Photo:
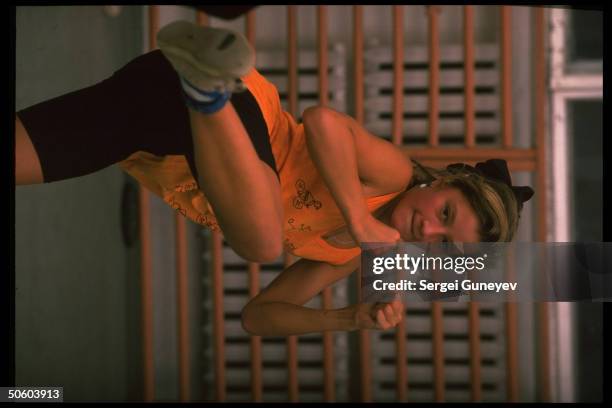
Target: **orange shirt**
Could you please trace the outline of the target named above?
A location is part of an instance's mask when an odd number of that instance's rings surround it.
[[[360,254],[360,248],[341,249],[330,245],[320,236],[345,224],[344,220],[330,192],[309,156],[305,141],[303,125],[296,123],[293,117],[282,109],[276,88],[256,71],[252,71],[242,79],[257,101],[264,117],[270,137],[270,141],[280,180],[284,217],[284,244],[287,251],[299,257],[327,262],[336,265],[344,263]],[[214,230],[220,229],[210,203],[198,188],[184,156],[172,155],[160,157],[140,150],[118,164],[120,167],[172,207],[191,220]],[[363,199],[372,213],[402,192],[400,191],[382,196]]]

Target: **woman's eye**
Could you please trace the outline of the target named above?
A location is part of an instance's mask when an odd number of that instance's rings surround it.
[[[444,221],[447,221],[449,216],[449,209],[448,205],[445,205],[444,210],[443,208],[443,213],[442,213]]]

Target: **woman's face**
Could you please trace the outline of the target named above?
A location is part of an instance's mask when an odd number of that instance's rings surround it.
[[[430,186],[422,188],[417,186],[403,193],[390,217],[390,225],[399,231],[402,240],[408,242],[479,242],[479,225],[477,216],[461,191],[455,187],[445,186],[440,187],[441,182],[437,181]]]

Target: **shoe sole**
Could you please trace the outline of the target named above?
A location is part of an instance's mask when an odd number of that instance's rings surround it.
[[[245,75],[253,68],[256,54],[246,38],[239,33],[226,29],[199,26],[186,21],[177,21],[167,25],[160,29],[157,35],[157,42],[161,51],[180,75],[194,85],[203,90],[219,90],[237,91],[244,90],[240,77]]]

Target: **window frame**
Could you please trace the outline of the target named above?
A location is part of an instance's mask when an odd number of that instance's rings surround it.
[[[551,234],[552,242],[570,242],[574,239],[572,235],[570,219],[573,210],[571,199],[572,195],[570,174],[571,152],[568,117],[568,105],[571,101],[590,99],[603,99],[603,61],[589,60],[579,60],[568,63],[566,40],[569,33],[569,9],[556,8],[549,11],[549,45],[549,88],[551,105],[550,116],[550,137],[549,152],[552,159],[552,166],[550,180],[552,188],[552,199],[551,206],[553,222]],[[551,358],[551,372],[558,374],[552,383],[555,400],[559,402],[575,402],[577,395],[576,384],[576,326],[577,312],[574,304],[570,302],[556,302],[551,311],[551,330],[553,334],[551,348],[554,358]]]

